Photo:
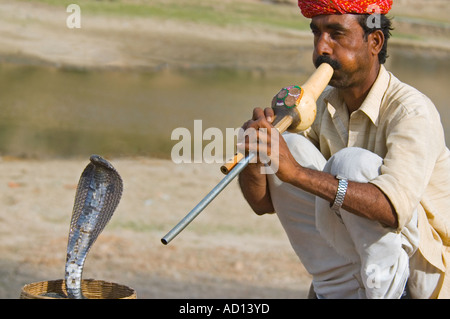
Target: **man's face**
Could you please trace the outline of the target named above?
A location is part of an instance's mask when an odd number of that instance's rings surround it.
[[[314,35],[314,45],[313,60],[315,64],[317,59],[321,56],[325,56],[330,59],[336,61],[338,66],[331,64],[335,68],[335,72],[329,84],[335,87],[343,89],[359,85],[366,78],[374,62],[375,55],[371,53],[368,41],[364,39],[364,32],[357,19],[356,15],[348,14],[342,15],[321,15],[312,18],[311,25],[311,29]]]

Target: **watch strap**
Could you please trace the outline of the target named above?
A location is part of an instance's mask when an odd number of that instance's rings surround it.
[[[348,185],[348,181],[346,177],[342,177],[338,175],[336,177],[339,181],[337,192],[334,201],[330,206],[333,211],[337,211],[340,209],[343,204],[347,189]]]

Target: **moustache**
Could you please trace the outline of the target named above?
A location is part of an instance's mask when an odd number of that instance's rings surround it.
[[[339,70],[342,66],[338,61],[333,59],[326,55],[322,55],[318,57],[314,62],[315,67],[317,68],[323,63],[327,63],[335,70]]]

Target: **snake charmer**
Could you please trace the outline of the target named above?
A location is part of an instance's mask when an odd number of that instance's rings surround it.
[[[274,174],[261,174],[262,161],[250,164],[239,174],[239,183],[245,198],[256,214],[276,213],[293,248],[308,272],[312,275],[311,296],[315,298],[446,298],[450,296],[450,152],[446,144],[440,116],[433,102],[418,90],[404,83],[386,69],[387,47],[392,21],[387,15],[392,5],[392,0],[299,0],[298,4],[304,17],[310,19],[310,27],[314,37],[313,62],[316,67],[325,61],[333,67],[334,73],[329,84],[317,101],[317,115],[311,127],[299,133],[272,134],[273,108],[255,108],[251,119],[244,124],[243,129],[258,129],[260,140],[271,150],[270,143],[279,143],[278,151],[266,154],[271,160],[277,162],[278,171]],[[255,151],[255,143],[246,143],[242,148],[246,151]],[[259,153],[264,152],[259,144]]]

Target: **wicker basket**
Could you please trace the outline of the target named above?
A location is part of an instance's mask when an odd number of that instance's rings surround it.
[[[91,299],[135,299],[137,298],[135,290],[129,287],[115,283],[91,279],[82,279],[82,289],[84,297]],[[67,295],[66,293],[65,284],[63,279],[58,279],[60,280],[45,281],[28,284],[23,287],[20,295],[20,299],[57,299],[52,297],[44,296],[44,294],[54,294]]]

